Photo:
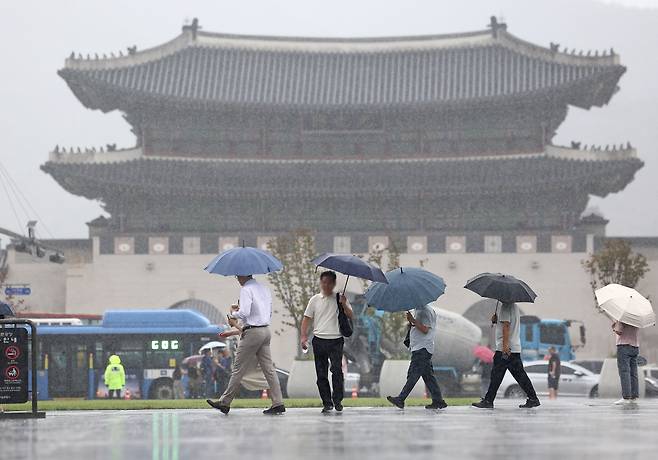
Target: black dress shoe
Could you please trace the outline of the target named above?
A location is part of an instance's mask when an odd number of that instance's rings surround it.
[[[404,409],[405,405],[403,400],[399,397],[387,396],[387,400],[392,404],[400,409]]]
[[[213,401],[207,398],[206,402],[212,407],[216,409],[221,411],[225,415],[229,413],[230,409],[230,407],[225,405],[221,405],[218,401]]]
[[[328,405],[324,405],[322,410],[321,413],[325,414],[333,412],[334,406],[329,404]]]
[[[537,399],[527,399],[526,403],[518,406],[520,407],[518,408],[532,408],[540,406],[541,402]]]
[[[472,407],[478,408],[481,409],[491,409],[495,408],[493,402],[491,402],[485,399],[480,400],[482,401],[476,403],[472,403]]]
[[[286,410],[284,404],[276,406],[270,407],[270,408],[263,411],[263,414],[268,415],[279,415],[285,413]]]
[[[444,400],[440,400],[438,401],[434,401],[433,400],[431,404],[425,406],[426,409],[433,410],[443,409],[449,406],[447,404]]]
[[[343,406],[341,402],[337,402],[334,407],[337,412],[342,412],[343,410]]]

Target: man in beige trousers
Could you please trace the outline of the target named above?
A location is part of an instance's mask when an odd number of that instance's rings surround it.
[[[257,361],[269,385],[272,406],[262,412],[267,415],[277,415],[285,412],[280,385],[272,359],[270,347],[271,337],[270,324],[272,312],[272,297],[268,288],[260,284],[251,276],[237,276],[238,281],[241,286],[239,307],[232,307],[232,316],[229,316],[229,324],[241,332],[241,339],[236,354],[232,372],[227,388],[218,401],[207,400],[208,404],[225,414],[229,412],[231,403],[239,391],[243,376],[252,368],[253,364]],[[242,327],[238,327],[238,320],[242,321]]]

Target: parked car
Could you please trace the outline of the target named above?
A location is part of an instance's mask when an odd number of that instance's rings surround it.
[[[585,368],[569,362],[563,362],[561,365],[561,371],[559,391],[559,396],[575,396],[598,397],[598,390],[599,376]],[[525,369],[538,395],[548,395],[548,384],[547,380],[548,366],[548,362],[544,360],[540,361],[532,361],[524,363]],[[524,398],[525,394],[509,372],[507,372],[499,389],[498,395],[510,398]]]
[[[645,381],[645,397],[658,397],[658,367],[647,367],[642,371],[644,371]]]
[[[569,362],[571,363],[580,366],[592,372],[597,375],[600,375],[604,361],[605,360],[593,359],[584,359],[582,360],[574,360]]]

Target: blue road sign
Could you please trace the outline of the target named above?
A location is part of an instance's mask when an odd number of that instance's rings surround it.
[[[4,291],[5,295],[10,296],[27,296],[31,294],[31,288],[27,287],[6,287]]]

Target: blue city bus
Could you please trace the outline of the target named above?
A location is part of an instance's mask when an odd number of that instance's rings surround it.
[[[192,310],[132,310],[128,311],[107,311],[99,325],[41,325],[37,327],[39,343],[39,392],[42,399],[65,397],[84,397],[90,399],[104,395],[103,375],[110,355],[118,354],[126,370],[127,386],[130,398],[163,399],[173,399],[173,386],[172,375],[175,368],[185,357],[197,354],[200,347],[210,341],[217,340],[217,334],[224,330],[224,326],[212,325],[206,317]]]

